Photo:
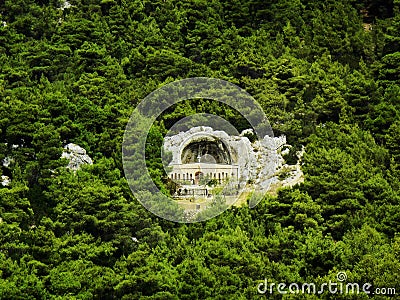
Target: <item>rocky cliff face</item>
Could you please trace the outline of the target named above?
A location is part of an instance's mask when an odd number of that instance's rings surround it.
[[[252,144],[247,136],[252,134],[251,130],[245,130],[238,136],[231,136],[223,131],[215,131],[212,127],[200,126],[172,136],[167,136],[164,140],[164,149],[172,154],[172,159],[170,165],[184,163],[181,156],[184,156],[186,149],[191,149],[191,145],[195,144],[197,150],[199,144],[204,143],[204,150],[203,154],[199,148],[198,152],[199,157],[205,154],[208,145],[206,144],[217,141],[226,145],[221,151],[225,151],[229,157],[232,164],[239,166],[240,174],[240,182],[243,184],[252,183],[257,190],[267,190],[271,183],[275,182],[279,173],[285,162],[282,156],[281,149],[286,143],[286,136],[274,137],[265,136],[262,140],[256,140]],[[210,155],[211,152],[206,154]]]

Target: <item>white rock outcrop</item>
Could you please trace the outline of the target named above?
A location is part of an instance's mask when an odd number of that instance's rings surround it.
[[[68,168],[74,171],[79,170],[82,165],[87,164],[93,164],[93,162],[91,158],[86,154],[86,150],[78,145],[72,143],[68,143],[64,148],[64,150],[61,156],[61,158],[65,158],[69,160],[67,167]]]
[[[5,167],[9,167],[12,162],[15,161],[10,157],[9,156],[5,157],[2,161],[2,165]]]
[[[62,10],[70,8],[72,6],[70,2],[65,0],[60,2],[60,6],[59,9]]]
[[[11,183],[11,179],[7,176],[3,175],[1,175],[1,182],[0,182],[2,186],[7,186]]]
[[[253,183],[256,189],[263,190],[268,189],[272,179],[285,162],[280,152],[280,148],[286,144],[286,136],[275,137],[265,136],[262,140],[258,140],[252,143],[245,135],[254,133],[250,130],[245,130],[238,136],[229,136],[226,132],[213,130],[213,128],[205,126],[197,126],[185,132],[181,132],[175,135],[165,137],[164,142],[164,150],[172,153],[172,159],[170,165],[182,164],[181,158],[182,152],[189,144],[197,141],[218,140],[222,142],[226,146],[233,165],[238,165],[240,172],[240,182],[244,183],[249,182]]]

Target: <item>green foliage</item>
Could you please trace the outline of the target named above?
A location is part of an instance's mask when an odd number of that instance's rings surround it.
[[[400,205],[400,87],[400,5],[398,0],[328,1],[194,0],[190,1],[58,0],[8,0],[0,2],[0,175],[8,176],[12,182],[0,185],[0,299],[257,299],[257,286],[265,277],[270,282],[335,282],[337,272],[346,271],[349,282],[370,283],[377,287],[398,287],[400,244],[399,233]],[[279,190],[276,196],[266,196],[255,209],[233,207],[205,223],[175,224],[155,217],[133,198],[123,173],[121,150],[123,132],[134,107],[148,94],[168,82],[195,76],[216,77],[235,83],[253,95],[267,115],[276,135],[284,134],[292,146],[287,162],[294,163],[296,151],[305,146],[302,168],[305,179],[303,184]],[[218,114],[241,131],[250,125],[232,108],[210,99],[190,99],[169,107],[151,128],[146,141],[146,165],[157,186],[166,194],[174,190],[174,183],[167,179],[160,155],[163,138],[169,129],[182,118],[199,113]],[[95,162],[75,172],[65,169],[66,161],[60,158],[63,145],[76,143],[85,148]],[[221,194],[205,214],[216,215],[225,209],[226,204]],[[175,210],[176,206],[160,204],[156,196],[148,202],[160,210]],[[363,295],[323,295],[320,299],[357,299]],[[302,295],[304,299],[317,299],[315,295]],[[301,295],[285,295],[289,299],[298,299]],[[280,299],[282,295],[274,294],[271,298]]]

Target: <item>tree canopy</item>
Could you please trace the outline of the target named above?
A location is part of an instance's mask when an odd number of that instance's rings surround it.
[[[0,299],[251,299],[259,297],[256,286],[266,278],[271,282],[314,282],[320,284],[335,279],[339,270],[347,273],[347,282],[370,283],[376,288],[395,288],[399,294],[400,262],[400,1],[365,0],[337,1],[179,0],[6,0],[0,2],[0,173],[11,181],[0,185]],[[276,135],[285,134],[294,151],[306,146],[302,164],[304,183],[279,190],[276,196],[268,195],[253,210],[246,206],[230,208],[219,216],[202,223],[178,224],[163,220],[150,213],[133,197],[123,173],[121,147],[125,126],[136,105],[151,92],[169,82],[195,76],[220,78],[236,84],[254,96],[265,112]],[[247,125],[237,111],[208,99],[179,102],[166,111],[153,126],[148,137],[147,166],[156,183],[167,191],[168,185],[159,155],[162,140],[168,129],[183,117],[197,113],[217,114],[243,130]],[[94,162],[75,172],[66,168],[67,161],[60,156],[67,143],[76,143],[85,149]],[[304,295],[305,299],[344,299],[350,295]],[[367,295],[352,295],[353,299],[367,299]],[[287,294],[289,300],[300,296]],[[276,292],[272,299],[282,299]]]

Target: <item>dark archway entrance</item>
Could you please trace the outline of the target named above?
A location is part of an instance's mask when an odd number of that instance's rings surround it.
[[[192,142],[183,148],[181,155],[181,160],[182,164],[195,163],[203,162],[204,163],[229,164],[233,163],[232,162],[231,154],[229,151],[227,146],[220,140],[210,140],[206,138],[201,139],[203,140],[199,139]]]
[[[195,173],[195,184],[198,185],[200,184],[200,182],[204,175],[202,172],[199,171]]]

